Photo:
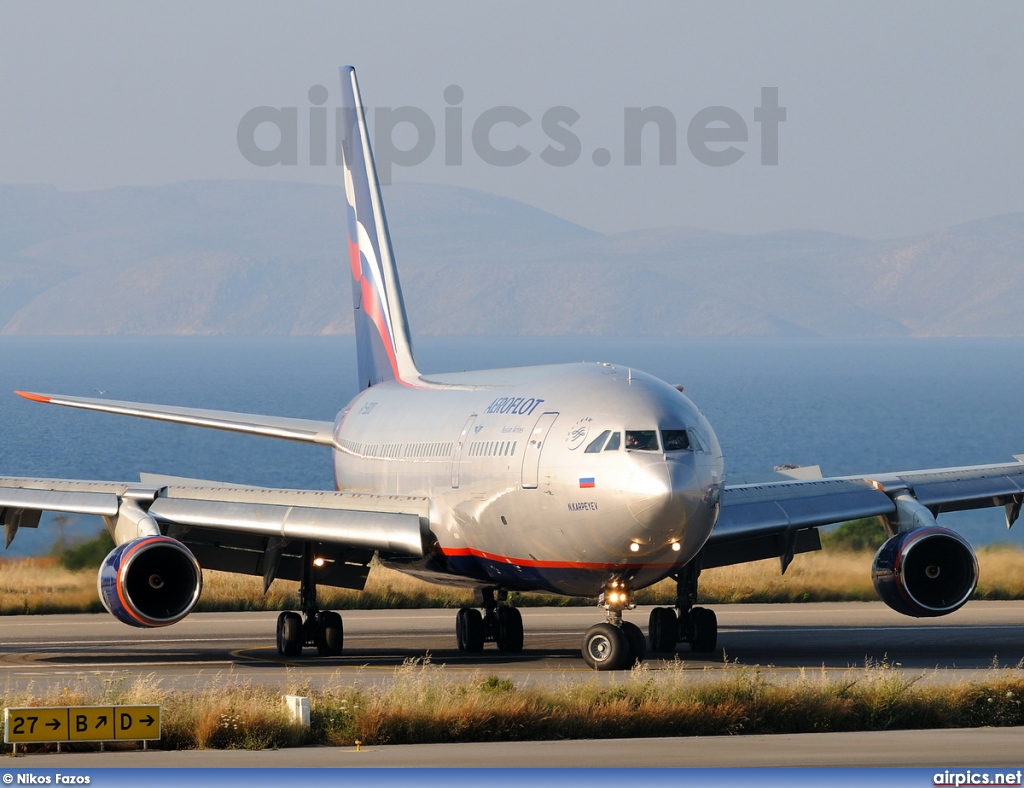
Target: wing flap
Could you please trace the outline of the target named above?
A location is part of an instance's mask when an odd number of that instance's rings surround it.
[[[115,516],[119,507],[118,495],[113,492],[93,492],[55,489],[51,490],[10,487],[0,487],[0,509],[24,509],[105,516]]]
[[[409,514],[424,518],[429,516],[430,499],[424,497],[324,491],[232,486],[185,486],[169,485],[161,490],[161,496],[170,499],[190,499],[214,502],[257,504],[320,509]]]
[[[329,446],[333,445],[333,422],[269,416],[236,412],[141,403],[103,399],[34,393],[18,391],[17,394],[32,401],[101,412],[222,430]]]
[[[160,523],[233,531],[292,540],[333,543],[418,557],[422,557],[426,551],[427,531],[424,520],[415,514],[273,505],[232,501],[216,501],[194,498],[157,498],[148,511]]]

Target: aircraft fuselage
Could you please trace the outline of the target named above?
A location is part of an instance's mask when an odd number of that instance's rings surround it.
[[[674,387],[647,374],[610,364],[583,363],[429,376],[411,385],[391,380],[364,390],[339,415],[335,425],[335,477],[339,489],[432,497],[430,527],[437,544],[421,561],[390,561],[389,565],[428,580],[596,597],[611,579],[626,580],[634,590],[655,583],[695,557],[712,531],[718,510],[718,492],[723,476],[723,456],[712,428],[693,403]]]

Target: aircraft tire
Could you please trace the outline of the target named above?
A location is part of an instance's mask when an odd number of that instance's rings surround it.
[[[277,648],[279,655],[289,657],[300,656],[303,645],[303,633],[302,620],[298,613],[286,611],[279,614],[277,625]]]
[[[626,639],[628,648],[627,663],[627,667],[632,667],[638,663],[642,663],[646,655],[646,640],[640,628],[636,625],[630,622],[623,622],[621,626],[622,632]]]
[[[485,636],[483,620],[482,616],[478,610],[471,608],[461,608],[458,612],[456,618],[456,639],[459,650],[469,653],[479,653],[483,651]]]
[[[343,645],[344,637],[342,617],[338,613],[331,611],[322,611],[318,616],[317,650],[320,656],[340,656],[343,652]]]
[[[648,631],[650,640],[650,650],[654,653],[671,653],[675,651],[679,638],[679,622],[674,608],[658,607],[652,610],[650,614]]]
[[[620,628],[608,623],[600,623],[588,629],[584,636],[581,652],[584,660],[589,666],[598,671],[619,670],[626,667],[629,654],[629,650],[625,635]]]
[[[467,650],[466,645],[465,628],[466,630],[465,619],[466,611],[470,608],[461,608],[457,611],[456,618],[456,626],[455,628],[456,642],[458,650],[464,652]]]
[[[496,641],[499,650],[505,653],[518,653],[523,650],[524,634],[521,612],[516,607],[500,607],[496,611],[498,629]]]
[[[713,610],[699,607],[695,607],[691,611],[693,637],[691,641],[691,651],[698,653],[709,653],[715,650],[717,642],[717,617]]]

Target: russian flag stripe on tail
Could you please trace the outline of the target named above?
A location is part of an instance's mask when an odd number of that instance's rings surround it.
[[[392,378],[407,385],[414,385],[420,377],[413,356],[407,319],[378,182],[365,119],[354,68],[343,65],[341,72],[344,177],[348,240],[347,249],[353,284],[353,300],[360,390]]]

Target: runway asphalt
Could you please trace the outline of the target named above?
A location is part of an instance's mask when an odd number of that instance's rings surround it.
[[[522,654],[502,654],[489,644],[483,654],[468,655],[455,650],[453,610],[345,611],[345,654],[337,658],[319,658],[311,648],[294,660],[278,657],[273,641],[276,613],[194,614],[173,627],[144,630],[128,628],[107,615],[18,616],[3,619],[4,637],[0,652],[0,682],[13,689],[98,677],[144,675],[181,687],[197,686],[230,672],[238,679],[263,683],[284,683],[299,674],[313,686],[340,681],[385,681],[403,661],[428,659],[454,675],[477,671],[531,683],[594,676],[580,657],[579,645],[584,629],[601,619],[595,608],[523,608],[525,646]],[[993,666],[1012,666],[1024,662],[1024,602],[978,602],[944,618],[914,619],[901,616],[880,603],[844,603],[716,606],[720,626],[718,649],[710,655],[695,655],[683,644],[671,659],[649,658],[644,665],[652,671],[668,667],[706,673],[737,666],[769,666],[781,675],[809,670],[839,671],[881,663],[941,680],[964,678]],[[648,610],[637,609],[626,616],[645,628]],[[615,681],[615,672],[600,677]]]

